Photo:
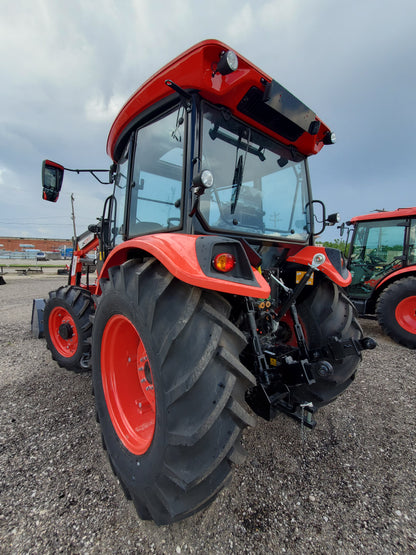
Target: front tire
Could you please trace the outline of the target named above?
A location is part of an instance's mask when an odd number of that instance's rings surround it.
[[[44,315],[44,325],[47,347],[51,352],[52,358],[62,367],[75,372],[84,372],[89,370],[90,346],[90,341],[92,325],[89,318],[94,312],[94,305],[90,292],[80,287],[72,286],[64,286],[49,293],[49,298],[45,300]]]
[[[416,277],[408,277],[394,282],[385,289],[381,294],[378,300],[376,308],[376,312],[379,323],[383,330],[395,341],[404,346],[412,349],[416,349]]]
[[[133,259],[109,270],[109,280],[100,280],[103,293],[99,299],[93,329],[93,381],[98,417],[110,462],[128,497],[132,498],[140,517],[153,520],[158,524],[167,524],[189,516],[209,504],[230,478],[233,463],[245,458],[240,443],[241,430],[255,423],[245,402],[245,390],[255,384],[254,376],[239,362],[239,355],[246,343],[244,336],[229,320],[230,305],[221,295],[185,284],[176,279],[154,258],[142,263]]]

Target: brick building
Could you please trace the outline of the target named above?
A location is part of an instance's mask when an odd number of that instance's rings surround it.
[[[35,249],[44,252],[50,252],[59,251],[64,246],[68,248],[72,248],[72,240],[68,239],[55,239],[39,238],[17,237],[0,237],[0,251],[24,252],[29,249]]]

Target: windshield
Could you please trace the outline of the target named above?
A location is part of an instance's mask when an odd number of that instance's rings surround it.
[[[308,236],[309,198],[305,160],[298,154],[260,134],[244,124],[232,118],[226,110],[219,111],[205,104],[203,117],[201,169],[209,169],[214,175],[214,185],[200,198],[200,213],[207,226],[223,231],[291,239],[305,241]]]
[[[406,224],[406,220],[402,219],[396,219],[389,221],[377,221],[365,222],[357,224],[353,250],[351,254],[351,258],[353,262],[357,260],[361,261],[372,262],[376,260],[380,263],[389,263],[394,259],[401,256],[403,253],[404,236]]]

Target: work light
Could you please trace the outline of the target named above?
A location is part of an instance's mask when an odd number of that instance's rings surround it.
[[[238,58],[234,51],[230,50],[222,53],[219,61],[217,67],[217,71],[223,75],[231,73],[238,69]]]

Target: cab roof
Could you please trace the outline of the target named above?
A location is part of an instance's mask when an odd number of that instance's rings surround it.
[[[110,130],[107,143],[107,153],[115,161],[119,160],[131,130],[147,121],[164,102],[177,101],[179,95],[165,83],[170,81],[187,91],[197,91],[201,97],[212,103],[227,107],[235,116],[286,145],[292,145],[302,154],[306,156],[318,153],[331,131],[311,110],[273,79],[235,51],[238,58],[238,69],[225,75],[215,70],[223,53],[231,49],[225,44],[216,40],[205,40],[193,46],[167,64],[146,81],[128,100],[116,118]]]
[[[364,215],[354,217],[349,220],[348,224],[354,224],[361,221],[382,220],[398,218],[404,218],[414,216],[416,216],[416,207],[411,207],[407,208],[399,208],[393,211],[381,211]]]

